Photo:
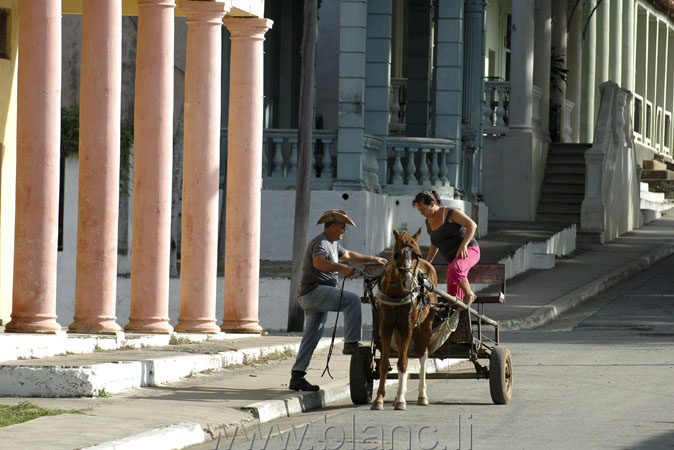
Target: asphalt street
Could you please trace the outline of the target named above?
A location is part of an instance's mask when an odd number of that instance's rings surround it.
[[[674,417],[672,383],[674,376],[674,257],[669,257],[651,269],[608,290],[538,330],[502,333],[502,343],[511,349],[514,365],[514,388],[512,404],[505,406],[492,405],[487,380],[429,380],[430,407],[416,406],[416,381],[409,380],[408,411],[394,411],[391,404],[393,393],[389,388],[384,411],[370,411],[369,405],[356,407],[347,402],[327,409],[314,411],[247,429],[230,430],[217,441],[189,447],[193,449],[292,449],[533,449],[674,449]]]

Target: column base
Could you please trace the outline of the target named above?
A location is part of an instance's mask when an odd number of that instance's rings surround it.
[[[115,334],[121,330],[121,328],[116,322],[116,317],[92,317],[94,318],[82,319],[75,318],[74,322],[68,326],[68,332],[71,333],[98,334]]]
[[[150,333],[163,334],[168,334],[173,331],[173,327],[168,322],[168,318],[154,319],[137,319],[131,318],[128,324],[124,328],[124,332]]]
[[[63,327],[55,321],[56,317],[43,318],[16,318],[12,317],[10,321],[5,326],[5,332],[28,333],[43,333],[48,334],[61,332]]]
[[[258,321],[232,320],[224,320],[222,325],[220,327],[221,331],[225,332],[236,333],[261,333],[263,330]]]
[[[180,318],[178,324],[174,327],[174,331],[178,332],[197,333],[218,333],[222,330],[217,325],[215,320],[201,320],[197,319],[187,320],[181,320]]]

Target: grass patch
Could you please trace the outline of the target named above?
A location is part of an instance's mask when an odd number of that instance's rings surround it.
[[[80,414],[85,410],[66,410],[42,408],[35,404],[27,402],[22,402],[15,405],[0,405],[0,428],[28,421],[39,417],[63,414]]]
[[[196,342],[184,336],[178,336],[174,334],[170,336],[169,345],[178,345],[191,344],[196,343]]]
[[[290,348],[286,348],[281,351],[279,350],[262,355],[256,358],[252,358],[245,355],[243,363],[245,365],[264,364],[268,364],[273,362],[280,361],[296,356],[296,352]]]

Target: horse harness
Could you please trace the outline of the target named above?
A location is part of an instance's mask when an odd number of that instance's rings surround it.
[[[418,278],[420,270],[420,260],[418,258],[414,267],[401,266],[396,259],[395,264],[395,269],[400,273],[412,272],[413,286],[409,294],[403,297],[392,297],[384,293],[381,289],[377,292],[376,297],[377,303],[393,306],[400,306],[412,303],[415,298],[419,298],[415,308],[410,308],[409,314],[416,310],[417,316],[417,323],[420,316],[419,313],[427,306],[431,304],[425,292],[424,284],[418,282]],[[413,250],[406,246],[403,250],[407,253]],[[395,283],[390,281],[390,284],[401,284],[400,280]],[[406,261],[411,258],[405,257]]]

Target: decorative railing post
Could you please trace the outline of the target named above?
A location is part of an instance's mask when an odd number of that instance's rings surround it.
[[[283,159],[282,150],[283,138],[272,138],[273,145],[272,168],[272,177],[283,177]]]
[[[495,125],[494,114],[492,107],[493,95],[495,88],[485,83],[484,88],[484,94],[483,117],[483,128],[485,129],[491,127]]]
[[[321,174],[321,178],[332,178],[332,174],[333,170],[332,163],[331,149],[332,139],[323,139],[323,153]]]
[[[315,157],[317,142],[316,138],[312,138],[312,142],[311,163],[311,178],[316,178],[316,159]]]
[[[561,138],[561,142],[567,143],[572,142],[572,133],[571,114],[575,106],[573,102],[569,100],[565,100],[562,107],[562,111]]]
[[[409,185],[410,184],[417,184],[413,182],[416,181],[414,177],[415,177],[416,168],[414,158],[414,151],[412,147],[408,147],[407,152],[407,160],[406,171],[405,184]]]
[[[406,78],[391,78],[390,110],[389,131],[393,133],[398,133],[406,131],[405,106],[406,86],[407,80]]]
[[[430,180],[432,185],[434,186],[438,184],[438,176],[439,172],[438,161],[438,152],[440,149],[432,148],[430,149],[431,155],[431,166],[430,171],[431,175]]]
[[[449,183],[447,177],[448,171],[446,163],[447,161],[447,156],[450,150],[444,148],[440,150],[440,170],[439,172],[441,185],[446,187]]]
[[[269,145],[268,140],[263,138],[262,149],[262,176],[264,177],[268,175],[269,171],[269,160],[268,155]]]
[[[427,154],[429,151],[429,149],[420,147],[419,150],[420,157],[419,180],[419,184],[424,185],[429,182],[429,171],[427,161]]]
[[[496,109],[496,127],[506,127],[507,125],[505,120],[506,116],[506,94],[509,98],[509,86],[503,85],[497,86],[498,96],[498,101]]]
[[[297,141],[297,137],[290,138],[290,145],[291,149],[290,152],[290,156],[288,168],[287,177],[292,180],[296,179],[297,169],[297,150],[298,146]]]
[[[510,86],[510,82],[496,82],[486,81],[484,84],[484,92],[485,102],[483,110],[483,133],[491,135],[502,135],[506,134],[508,127],[508,113]]]
[[[400,147],[395,147],[394,150],[395,155],[393,164],[392,169],[393,174],[391,184],[398,185],[405,183],[402,176],[403,171],[403,167],[401,162],[403,153],[405,149]]]

